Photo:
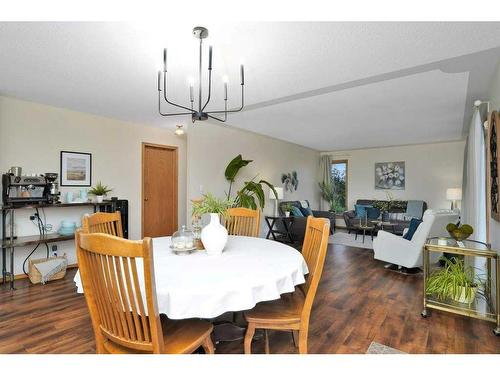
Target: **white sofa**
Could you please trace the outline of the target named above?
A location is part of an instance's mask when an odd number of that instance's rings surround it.
[[[450,235],[446,232],[446,225],[449,223],[457,223],[459,219],[459,215],[457,211],[447,210],[435,210],[427,209],[423,216],[423,221],[419,226],[410,241],[401,237],[385,231],[379,231],[377,237],[373,240],[374,254],[374,258],[386,262],[403,267],[410,268],[421,267],[423,263],[422,261],[423,247],[428,238],[442,236],[446,237]],[[439,253],[432,253],[431,262],[436,262],[442,254]]]

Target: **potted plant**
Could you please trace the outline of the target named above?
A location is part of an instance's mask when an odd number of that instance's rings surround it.
[[[289,217],[290,215],[290,213],[292,209],[292,204],[290,203],[286,203],[282,205],[282,208],[284,212],[286,217]]]
[[[201,230],[201,240],[205,249],[209,255],[220,255],[222,252],[227,242],[228,237],[228,233],[225,227],[220,224],[220,215],[227,217],[227,209],[233,205],[233,200],[229,199],[220,199],[209,193],[204,195],[202,200],[194,201],[193,204],[193,216],[201,216],[204,214],[210,214],[210,223]]]
[[[107,187],[109,186],[104,185],[99,181],[96,185],[96,186],[91,188],[88,192],[88,194],[93,195],[97,198],[96,199],[97,203],[102,203],[103,201],[104,196],[108,193],[112,191],[113,190]]]
[[[319,186],[323,199],[329,203],[330,207],[330,212],[336,212],[335,207],[335,187],[333,183],[319,182]]]
[[[429,277],[427,281],[426,292],[427,295],[435,295],[438,299],[443,300],[450,298],[458,302],[463,303],[471,304],[474,300],[478,287],[482,284],[482,280],[476,275],[474,267],[465,265],[464,260],[455,257],[450,259],[441,256],[442,263],[444,261],[444,267],[433,272]]]
[[[267,181],[262,179],[256,182],[257,175],[251,181],[245,181],[243,186],[240,190],[236,192],[236,196],[232,202],[234,207],[243,207],[255,210],[257,209],[257,203],[261,210],[265,207],[265,196],[263,188],[263,185],[267,185],[273,192],[277,200],[278,199],[278,195],[273,185]],[[236,177],[241,169],[253,161],[254,160],[247,160],[243,159],[241,154],[239,154],[228,163],[225,172],[225,177],[229,184],[229,188],[226,195],[228,200],[230,201],[233,184],[235,181]]]

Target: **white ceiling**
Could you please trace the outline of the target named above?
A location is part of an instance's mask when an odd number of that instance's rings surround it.
[[[234,126],[321,150],[371,147],[459,139],[473,99],[486,95],[489,80],[500,57],[500,23],[250,23],[224,24],[206,25],[211,33],[207,42],[214,45],[214,90],[211,109],[219,109],[222,90],[221,76],[228,75],[230,82],[230,105],[237,106],[239,99],[239,63],[243,60],[245,64],[247,111],[229,117],[228,126]],[[187,105],[189,94],[187,83],[189,77],[196,77],[197,41],[191,35],[192,24],[183,23],[164,25],[128,23],[0,23],[0,94],[144,124],[173,128],[176,123],[190,124],[188,117],[165,119],[157,114],[156,71],[161,67],[161,50],[166,45],[169,49],[169,90],[173,99]]]

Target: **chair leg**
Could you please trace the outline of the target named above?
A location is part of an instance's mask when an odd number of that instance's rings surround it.
[[[248,325],[244,340],[244,353],[247,354],[251,354],[251,346],[253,337],[255,333],[255,324],[251,323],[248,323]]]
[[[202,346],[206,354],[214,354],[215,350],[210,334],[205,339],[202,344]]]
[[[298,335],[298,331],[294,330],[292,330],[292,336],[293,342],[295,347],[298,348],[299,339]]]
[[[307,344],[308,334],[308,330],[302,329],[299,332],[299,354],[307,354]]]
[[[264,330],[265,334],[265,352],[266,354],[270,354],[269,340],[268,335],[268,330],[266,329]]]

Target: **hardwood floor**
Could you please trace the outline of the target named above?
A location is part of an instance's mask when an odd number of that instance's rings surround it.
[[[373,260],[373,252],[369,250],[330,244],[322,279],[312,312],[309,342],[309,353],[365,353],[371,342],[375,341],[409,353],[500,353],[500,339],[492,334],[493,324],[434,311],[428,319],[420,318],[421,304],[421,275],[407,276],[385,270],[382,262]],[[64,279],[44,285],[32,285],[26,280],[17,281],[17,290],[12,292],[0,287],[0,353],[93,353],[95,349],[92,329],[84,297],[78,294],[72,280],[75,270],[70,270]],[[289,332],[269,332],[271,353],[297,353]],[[215,353],[243,353],[243,341],[219,344]],[[254,341],[252,352],[264,353],[264,340]]]

